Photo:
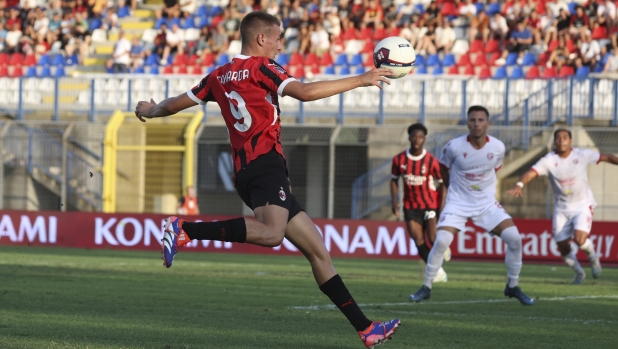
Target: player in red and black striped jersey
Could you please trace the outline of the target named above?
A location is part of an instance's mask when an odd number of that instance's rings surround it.
[[[440,184],[442,180],[438,159],[424,149],[427,132],[425,125],[418,123],[411,125],[408,129],[410,148],[395,156],[392,163],[392,171],[391,192],[393,213],[399,218],[400,214],[400,206],[398,197],[399,189],[399,178],[403,178],[404,191],[403,204],[404,217],[409,234],[415,242],[420,257],[426,262],[430,249],[425,240],[426,231],[431,244],[435,241],[437,228],[437,213],[440,207],[440,193],[436,187],[436,183]],[[447,279],[446,273],[442,270],[433,282],[443,281]]]
[[[176,97],[166,99],[160,103],[140,101],[136,108],[136,115],[142,122],[146,118],[165,117],[198,104],[215,102],[219,105],[229,132],[235,168],[235,184],[237,192],[247,206],[254,210],[256,220],[240,218],[216,222],[186,222],[176,217],[169,217],[166,222],[162,251],[165,266],[170,267],[179,248],[193,239],[235,242],[245,242],[267,247],[279,246],[285,237],[297,247],[308,259],[319,287],[343,313],[357,331],[365,346],[374,347],[388,340],[396,330],[399,324],[398,318],[387,322],[373,322],[367,319],[336,272],[319,232],[300,204],[290,191],[285,160],[281,146],[279,97],[289,96],[304,102],[325,98],[360,87],[374,86],[381,88],[381,82],[390,84],[386,76],[393,76],[394,72],[389,69],[374,69],[358,76],[335,80],[304,83],[296,80],[273,60],[282,48],[282,33],[280,20],[264,12],[256,11],[244,16],[240,26],[242,46],[241,54],[235,56],[231,62],[214,70],[189,91]]]

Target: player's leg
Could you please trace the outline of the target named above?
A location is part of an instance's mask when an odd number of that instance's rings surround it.
[[[404,217],[406,221],[406,225],[409,235],[414,241],[418,251],[420,257],[426,264],[430,250],[429,246],[425,243],[423,228],[423,215],[422,211],[416,210],[412,210],[404,209]],[[435,234],[434,237],[435,240]]]
[[[424,223],[425,230],[427,234],[429,241],[433,247],[437,234],[437,224],[438,218],[434,210],[429,210],[431,211],[426,211],[426,215]],[[451,257],[451,251],[450,246],[444,253],[444,262],[450,261]]]
[[[315,225],[293,197],[290,212],[291,219],[286,228],[285,237],[297,247],[310,262],[315,279],[320,289],[337,307],[341,311],[356,330],[366,346],[370,347],[381,343],[389,339],[396,330],[400,321],[396,319],[386,322],[373,322],[366,318],[333,266],[330,256],[323,243],[322,237]]]
[[[600,254],[595,253],[594,243],[588,238],[591,230],[593,212],[591,208],[590,209],[582,212],[575,217],[574,226],[575,231],[574,236],[575,241],[582,251],[586,253],[591,264],[592,274],[595,279],[599,277],[602,271],[600,260]]]
[[[553,219],[553,226],[554,240],[556,243],[561,256],[565,263],[573,269],[575,273],[575,277],[572,284],[582,284],[586,276],[586,275],[570,245],[571,240],[574,236],[574,219],[567,217],[563,212],[555,212]]]

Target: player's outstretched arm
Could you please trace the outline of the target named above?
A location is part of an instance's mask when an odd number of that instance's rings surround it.
[[[325,98],[355,89],[359,87],[375,86],[382,88],[380,82],[391,83],[386,77],[395,75],[392,70],[383,68],[377,68],[360,75],[336,80],[320,81],[305,83],[298,81],[292,81],[285,86],[282,92],[283,96],[290,96],[303,102],[316,100]]]
[[[523,197],[523,189],[522,191],[523,186],[530,182],[530,181],[538,176],[537,172],[531,169],[524,174],[513,188],[509,190],[507,190],[507,193],[516,197]]]
[[[393,212],[396,216],[398,218],[400,217],[399,206],[398,194],[399,192],[398,184],[399,178],[393,178],[391,181],[391,188],[392,208]]]
[[[607,162],[616,165],[618,165],[618,157],[613,154],[601,154],[600,157],[599,162]]]
[[[168,98],[157,104],[152,98],[149,102],[143,101],[138,102],[135,112],[136,116],[140,121],[145,122],[145,118],[147,119],[159,117],[166,117],[177,113],[188,108],[195,106],[197,103],[190,98],[186,93],[184,93],[175,97]]]

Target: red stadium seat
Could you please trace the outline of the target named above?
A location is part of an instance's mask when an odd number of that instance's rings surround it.
[[[188,61],[188,58],[186,54],[182,54],[178,53],[174,58],[172,65],[175,66],[186,66]]]
[[[329,66],[333,64],[332,56],[327,52],[325,52],[320,59],[318,63],[321,66]]]
[[[467,66],[471,65],[471,61],[469,56],[467,53],[460,56],[459,61],[457,64],[459,66]]]
[[[24,61],[23,60],[23,65],[28,67],[36,65],[36,58],[34,55],[30,54],[31,55],[26,55]]]
[[[488,64],[486,55],[483,53],[478,53],[475,58],[474,61],[473,65],[476,66],[483,66]]]
[[[14,66],[21,66],[23,63],[24,58],[23,55],[15,53],[15,54],[12,55],[10,61],[9,60],[9,65]]]
[[[377,28],[373,34],[373,40],[379,41],[387,37],[388,35],[388,34],[385,28],[379,28],[378,30]]]
[[[393,28],[390,28],[388,31],[388,36],[399,36],[399,35],[401,32],[401,28],[397,27]]]
[[[500,50],[500,46],[499,41],[495,40],[489,40],[485,46],[484,49],[485,53],[490,53],[499,52]]]
[[[163,69],[162,74],[163,74],[167,75],[172,74],[174,73],[173,68],[172,66],[167,66]]]
[[[199,75],[203,75],[203,71],[201,66],[197,65],[194,65],[189,67],[189,74]]]
[[[215,61],[215,55],[211,53],[207,55],[206,54],[201,63],[202,66],[210,66],[214,65]]]
[[[2,65],[1,67],[0,65],[0,77],[4,77],[8,76],[8,69],[6,65]]]
[[[491,78],[492,74],[490,68],[487,66],[483,66],[480,71],[479,76],[480,79],[484,79]]]
[[[0,66],[8,64],[10,59],[8,54],[4,53],[0,53]]]
[[[451,66],[448,70],[447,74],[450,75],[458,75],[459,73],[459,68],[456,66]]]
[[[373,56],[372,54],[367,54],[367,56],[365,60],[363,65],[366,67],[374,67],[374,63]]]
[[[495,53],[492,53],[488,62],[490,66],[491,65],[494,66],[497,59],[498,60],[501,56],[501,54],[497,52],[493,52]]]
[[[290,66],[302,66],[303,64],[304,59],[302,55],[298,53],[296,53],[292,55],[289,63]]]
[[[317,65],[312,65],[310,70],[312,74],[321,74],[321,70],[319,66]]]
[[[23,75],[23,71],[21,66],[15,66],[13,69],[12,73],[9,75],[12,77],[16,77],[14,78],[21,77]]]
[[[571,76],[575,74],[573,67],[569,66],[564,66],[560,69],[559,76],[559,77],[563,78]]]
[[[361,48],[361,53],[371,53],[372,55],[374,48],[374,44],[372,40],[367,40],[364,45],[362,49]]]
[[[450,2],[444,2],[442,5],[441,10],[441,14],[444,16],[458,16],[457,9],[454,3]]]
[[[178,68],[177,74],[188,74],[188,71],[186,65],[183,65]]]
[[[538,58],[537,65],[540,66],[545,66],[547,62],[548,61],[550,56],[550,52],[549,51],[544,53],[543,52],[540,56],[539,54],[539,60]]]
[[[198,56],[194,54],[189,57],[187,63],[188,66],[192,66],[196,65],[197,61],[199,58]]]
[[[297,66],[299,67],[296,67],[291,75],[295,78],[297,79],[301,79],[305,77],[305,71],[303,67],[301,66]]]
[[[373,35],[373,32],[371,28],[364,28],[358,34],[356,39],[363,40],[371,39]]]
[[[473,66],[469,65],[465,68],[463,75],[475,75],[475,70]]]
[[[566,41],[566,47],[569,51],[570,52],[574,52],[578,50],[575,46],[575,45],[572,39],[570,39]]]
[[[535,79],[540,77],[540,72],[538,67],[536,66],[531,66],[527,72],[525,76],[528,79]]]
[[[557,40],[553,40],[549,43],[548,48],[548,52],[551,52],[555,50],[559,45],[559,41]]]
[[[544,70],[542,77],[545,78],[555,78],[557,75],[556,71],[553,67],[549,67],[545,69]]]
[[[319,59],[317,55],[313,53],[308,53],[304,60],[304,65],[309,66],[311,66],[318,63],[319,61]]]
[[[352,40],[356,39],[357,34],[355,29],[353,28],[346,28],[342,34],[341,33],[341,38],[344,40]]]
[[[474,40],[470,45],[469,49],[469,53],[473,53],[482,52],[484,51],[484,45],[482,40]]]

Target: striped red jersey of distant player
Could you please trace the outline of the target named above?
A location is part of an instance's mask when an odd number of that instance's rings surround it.
[[[403,201],[405,209],[434,210],[438,210],[440,201],[439,194],[434,184],[434,180],[441,181],[441,177],[439,163],[437,159],[424,149],[422,154],[416,157],[412,156],[408,149],[393,158],[392,165],[392,178],[397,179],[403,176],[404,192],[404,197]]]
[[[232,61],[214,70],[201,80],[199,84],[187,92],[188,96],[197,103],[202,104],[213,101],[219,105],[229,132],[233,155],[234,165],[236,173],[259,156],[270,152],[273,148],[283,156],[281,141],[280,111],[278,101],[278,97],[282,95],[283,90],[288,83],[295,80],[276,62],[266,57],[235,55]]]

